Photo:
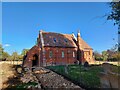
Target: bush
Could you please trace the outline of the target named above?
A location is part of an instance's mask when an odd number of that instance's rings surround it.
[[[108,58],[108,61],[118,61],[118,59],[113,57],[114,58]]]
[[[101,57],[95,57],[95,60],[102,61],[103,61],[103,58]]]

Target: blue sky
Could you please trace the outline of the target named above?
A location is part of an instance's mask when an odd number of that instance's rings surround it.
[[[2,43],[5,49],[6,52],[7,50],[10,54],[11,53],[16,50],[19,54],[24,48],[31,48],[35,43],[39,30],[43,29],[44,31],[49,32],[54,32],[70,34],[74,32],[75,36],[80,28],[81,36],[93,49],[98,51],[100,52],[104,50],[109,49],[113,47],[117,41],[117,27],[113,25],[113,21],[107,21],[105,17],[103,17],[104,15],[109,13],[110,12],[110,8],[109,8],[107,3],[94,2],[90,2],[68,3],[61,3],[63,2],[55,3],[50,2],[46,3],[41,2],[37,3],[29,2],[19,3],[21,2],[16,3],[12,3],[6,2],[2,3]],[[112,39],[115,38],[115,40]]]

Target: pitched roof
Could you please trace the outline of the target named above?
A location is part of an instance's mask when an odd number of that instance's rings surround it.
[[[81,46],[84,50],[91,49],[92,49],[80,36],[80,40]]]
[[[42,32],[44,42],[44,46],[51,46],[64,47],[77,47],[77,46],[73,40],[73,39],[72,35],[68,34],[64,34],[49,32]]]
[[[49,46],[56,47],[54,46],[61,47],[77,47],[77,43],[75,42],[77,42],[74,38],[72,34],[63,34],[51,32],[46,32],[42,31],[43,38],[44,42],[44,46]],[[84,50],[91,49],[92,49],[80,36],[80,40],[81,46]]]

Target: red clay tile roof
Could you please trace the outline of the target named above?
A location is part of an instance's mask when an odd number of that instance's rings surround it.
[[[72,35],[68,34],[64,34],[49,32],[42,32],[44,42],[44,46],[51,46],[64,47],[77,47],[77,46],[73,40],[73,39]]]
[[[80,39],[81,47],[85,50],[89,49],[93,49],[81,38]]]
[[[44,41],[44,46],[51,46],[64,47],[77,47],[76,41],[75,40],[72,35],[73,34],[64,34],[49,32],[42,32],[43,37]],[[81,37],[80,40],[82,46],[81,46],[84,50],[91,49],[92,49]]]

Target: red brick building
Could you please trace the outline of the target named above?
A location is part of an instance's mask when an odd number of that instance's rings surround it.
[[[32,47],[26,55],[26,57],[24,61],[24,67],[41,66],[57,65],[74,64],[77,60],[83,63],[86,62],[84,61],[91,62],[93,59],[93,51],[91,47],[80,37],[80,33],[78,31],[77,38],[76,38],[74,34],[64,34],[49,32],[40,31],[37,39],[37,43],[36,45]]]

